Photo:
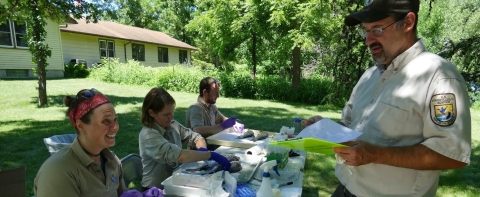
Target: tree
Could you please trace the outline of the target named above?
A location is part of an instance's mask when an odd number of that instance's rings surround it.
[[[46,68],[48,65],[47,58],[51,56],[51,51],[45,42],[46,34],[45,28],[46,24],[46,20],[51,20],[55,22],[64,22],[71,16],[78,18],[84,17],[88,20],[96,21],[99,15],[103,12],[108,9],[110,5],[108,1],[97,0],[88,2],[83,2],[80,0],[7,0],[5,4],[0,5],[0,21],[4,21],[9,19],[18,21],[27,22],[27,33],[29,50],[32,55],[32,62],[38,66],[34,70],[38,78],[38,105],[42,106],[47,104]]]
[[[110,14],[103,17],[108,20],[113,20],[119,23],[163,32],[177,39],[189,44],[193,44],[193,36],[186,31],[186,26],[193,17],[193,13],[197,10],[193,0],[116,0],[114,3],[118,8]]]

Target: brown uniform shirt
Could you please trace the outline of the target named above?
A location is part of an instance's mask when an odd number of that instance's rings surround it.
[[[119,197],[126,189],[123,179],[121,161],[108,149],[104,149],[101,153],[105,159],[105,172],[102,171],[101,166],[93,161],[83,150],[76,138],[71,145],[64,148],[58,152],[50,156],[43,164],[39,170],[34,181],[34,192],[36,197],[96,197],[100,196],[105,197]]]
[[[193,103],[189,108],[186,115],[186,124],[185,124],[187,128],[192,128],[196,126],[211,126],[222,123],[223,121],[223,115],[218,109],[215,104],[210,104],[208,107],[206,104],[202,99],[201,97],[198,97],[197,102]]]

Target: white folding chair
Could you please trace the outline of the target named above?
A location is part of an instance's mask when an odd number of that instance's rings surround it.
[[[140,156],[136,154],[130,154],[121,159],[121,160],[123,171],[123,177],[126,188],[135,178],[142,177],[143,172],[143,168],[142,161]]]
[[[61,135],[55,135],[48,138],[45,138],[43,139],[46,146],[51,155],[52,155],[60,150],[64,147],[70,145],[75,139],[77,135],[75,134],[65,134]]]

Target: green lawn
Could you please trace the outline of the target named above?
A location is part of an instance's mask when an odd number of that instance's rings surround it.
[[[43,142],[43,138],[58,134],[76,133],[65,114],[66,108],[62,103],[63,95],[74,95],[81,89],[94,87],[106,94],[113,102],[119,116],[120,131],[117,136],[117,143],[112,149],[120,159],[130,153],[138,153],[138,133],[141,129],[140,120],[140,111],[143,98],[150,88],[138,86],[129,86],[99,82],[87,79],[61,79],[47,81],[49,107],[37,107],[37,80],[0,80],[0,170],[5,170],[23,166],[27,167],[27,196],[33,196],[33,180],[40,166],[49,156],[48,152]],[[340,118],[341,108],[330,106],[315,106],[296,103],[286,103],[271,101],[223,98],[219,98],[217,104],[223,114],[227,116],[236,116],[249,128],[278,132],[282,126],[292,126],[294,116],[305,118],[318,114],[336,120]],[[480,166],[479,162],[480,136],[479,132],[480,124],[480,110],[472,110],[473,138],[471,163],[468,167],[458,170],[451,170],[442,172],[439,185],[438,196],[477,196],[480,190]],[[333,191],[338,183],[334,175],[334,157],[308,153],[304,174],[303,196],[329,196]],[[170,92],[177,102],[176,114],[175,119],[184,124],[187,107],[198,98],[196,94],[177,92]]]

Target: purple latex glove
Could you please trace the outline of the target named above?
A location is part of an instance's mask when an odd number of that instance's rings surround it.
[[[231,165],[230,161],[225,157],[215,152],[210,152],[211,154],[210,158],[208,159],[216,161],[218,163],[222,166],[222,170],[228,171],[230,169]]]
[[[209,151],[207,148],[201,147],[196,150],[200,151]]]
[[[155,186],[143,192],[143,197],[163,197],[163,191]]]
[[[232,127],[234,124],[235,126],[236,120],[236,118],[235,117],[231,117],[221,123],[220,124],[222,128],[222,129],[226,129]]]
[[[143,197],[143,194],[140,192],[136,190],[128,190],[124,192],[119,196],[122,197]]]

